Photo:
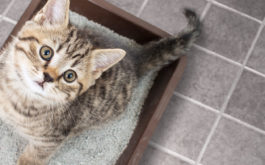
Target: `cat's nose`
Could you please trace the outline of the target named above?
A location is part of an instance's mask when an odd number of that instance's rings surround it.
[[[54,80],[48,73],[44,72],[44,82],[53,82]]]

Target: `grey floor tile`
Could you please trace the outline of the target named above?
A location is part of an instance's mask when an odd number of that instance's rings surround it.
[[[149,145],[145,152],[139,164],[140,165],[191,165],[178,159],[160,151],[156,149]]]
[[[212,112],[206,110],[188,101],[186,101],[178,97],[173,96],[164,115],[163,116],[152,138],[152,141],[158,144],[187,157],[191,159],[196,159],[205,141],[216,118],[216,114]]]
[[[265,1],[263,0],[254,0],[256,1],[250,0],[217,0],[217,1],[240,11],[249,15],[257,18],[261,20],[263,20],[265,16],[265,9],[264,11]]]
[[[144,0],[107,0],[105,1],[109,2],[130,13],[136,15],[140,9],[142,4],[143,4]]]
[[[231,98],[228,105],[226,112],[227,113],[233,116],[251,124],[255,126],[265,130],[265,113],[264,109],[265,105],[265,89],[264,91],[265,84],[265,80],[264,78],[253,73],[245,70]]]
[[[212,6],[208,12],[205,19],[203,23],[203,31],[201,37],[197,43],[202,46],[214,51],[222,55],[238,62],[242,63],[245,58],[250,47],[254,39],[259,27],[258,23],[254,21],[244,17],[236,13],[229,11],[225,9],[214,6]]]
[[[221,119],[221,121],[207,149],[202,162],[203,165],[265,165],[265,136],[258,133],[234,122],[226,119]]]
[[[260,72],[265,73],[265,29],[263,29],[263,30],[254,49],[252,54],[249,59],[247,65],[248,66],[254,69],[255,69]]]
[[[9,4],[10,2],[10,0],[1,0],[0,5],[1,3],[0,8],[0,13],[1,15]]]
[[[14,27],[14,25],[7,22],[3,20],[1,21],[0,22],[0,40],[1,38],[0,43],[0,47],[3,45],[5,41],[8,37],[10,33]]]
[[[165,0],[167,1],[159,0],[149,0],[147,4],[140,17],[158,27],[172,34],[175,34],[179,32],[186,26],[187,22],[183,14],[182,13],[183,8],[185,7],[194,8],[198,13],[202,13],[203,10],[206,4],[206,0]]]
[[[7,14],[7,17],[9,17],[15,20],[19,20],[20,16],[21,17],[25,10],[28,6],[30,4],[31,0],[15,0],[14,4],[12,5]]]
[[[190,56],[188,56],[188,63],[186,68],[182,79],[176,90],[181,93],[192,98],[217,109],[220,109],[231,87],[239,70],[239,67],[213,56],[194,48],[191,52],[189,52]]]

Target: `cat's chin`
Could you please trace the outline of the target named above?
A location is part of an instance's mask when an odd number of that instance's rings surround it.
[[[29,92],[39,95],[45,96],[45,88],[38,85],[37,81],[31,80],[26,78],[23,83],[24,83],[26,87],[25,90],[30,90],[27,92]]]
[[[30,84],[30,88],[31,92],[37,95],[47,99],[51,93],[49,91],[50,87],[51,89],[50,84],[45,83],[41,86],[37,81],[32,81],[31,85],[32,84],[31,86]]]
[[[44,99],[47,99],[48,97],[47,98],[47,93],[49,93],[48,90],[48,85],[50,84],[43,84],[43,86],[41,86],[37,83],[40,81],[32,80],[33,79],[29,77],[29,76],[24,74],[24,76],[21,83],[23,84],[21,85],[25,87],[23,88],[27,94],[28,93],[31,96],[36,99],[37,98],[42,99],[40,98]]]
[[[61,105],[65,104],[65,99],[59,99],[62,97],[58,96],[52,96],[54,95],[50,92],[49,88],[51,87],[49,85],[51,84],[44,84],[43,88],[36,83],[34,82],[35,83],[34,86],[31,86],[29,91],[28,91],[34,100],[35,99],[44,101],[45,104],[50,106]]]
[[[44,100],[45,100],[46,103],[50,105],[53,104],[65,104],[63,103],[65,99],[59,99],[63,97],[61,96],[54,96],[51,91],[52,91],[53,85],[48,83],[44,83],[42,84],[38,83],[41,81],[32,80],[30,77],[26,77],[26,75],[23,83],[25,86],[25,88],[23,89],[28,90],[25,92],[28,92],[30,96],[31,95],[33,99]]]
[[[65,98],[62,97],[64,96],[60,96],[58,95],[54,96],[51,91],[52,85],[53,84],[45,83],[42,85],[35,81],[33,81],[34,86],[33,84],[30,88],[30,89],[33,94],[34,99],[35,98],[38,98],[42,100],[45,100],[46,103],[50,105],[65,104]],[[60,99],[61,98],[63,99]]]

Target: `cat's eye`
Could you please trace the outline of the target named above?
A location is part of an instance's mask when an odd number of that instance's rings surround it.
[[[43,46],[40,50],[40,55],[42,59],[46,61],[50,61],[53,56],[53,51],[50,47],[46,46]]]
[[[76,72],[72,70],[67,70],[66,73],[65,71],[63,76],[65,81],[69,83],[70,83],[76,80],[77,76]]]

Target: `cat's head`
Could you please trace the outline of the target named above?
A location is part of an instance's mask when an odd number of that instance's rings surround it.
[[[77,30],[74,26],[69,26],[69,0],[49,0],[45,6],[29,21],[25,24],[18,34],[17,38],[13,45],[13,54],[16,72],[20,80],[18,83],[22,84],[27,93],[32,93],[33,97],[38,96],[44,98],[48,104],[57,103],[64,103],[73,100],[78,96],[84,93],[90,87],[94,84],[96,79],[100,77],[102,73],[120,61],[125,55],[125,51],[118,49],[95,49],[89,40],[85,40],[78,36]]]

